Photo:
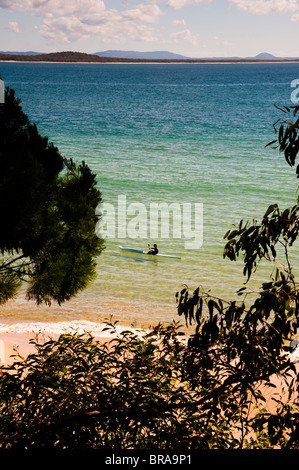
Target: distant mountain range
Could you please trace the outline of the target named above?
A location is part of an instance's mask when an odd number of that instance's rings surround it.
[[[181,55],[166,51],[160,51],[144,52],[132,51],[110,50],[105,51],[93,53],[100,57],[106,57],[123,58],[136,59],[169,60],[233,60],[254,60],[284,60],[283,58],[279,58],[272,55],[268,53],[261,53],[254,57],[248,57],[244,58],[235,56],[233,57],[213,57],[195,58]]]
[[[3,51],[0,51],[0,54],[4,54],[17,55],[38,55],[41,53],[32,51],[20,52]]]
[[[126,62],[130,60],[139,62],[143,60],[148,61],[185,61],[198,62],[216,61],[223,62],[228,61],[232,62],[249,61],[299,61],[299,57],[277,57],[271,54],[264,52],[252,57],[214,57],[194,58],[181,55],[166,51],[141,52],[135,51],[108,50],[99,52],[91,54],[69,51],[49,53],[41,53],[33,51],[20,52],[10,51],[0,51],[0,60],[31,61],[64,61],[69,62],[73,61],[78,62],[101,62],[117,60]]]
[[[125,58],[136,59],[171,60],[204,60],[211,61],[209,60],[221,61],[228,60],[232,61],[249,60],[271,61],[284,60],[299,60],[299,57],[277,57],[271,54],[264,52],[257,55],[253,57],[240,57],[236,56],[230,57],[207,57],[199,58],[189,57],[181,55],[166,51],[140,52],[134,51],[108,50],[106,51],[93,53],[101,57],[106,57]]]
[[[152,60],[190,60],[190,58],[182,55],[176,54],[166,51],[141,52],[135,51],[108,50],[106,51],[93,53],[100,57],[107,57],[132,59],[143,60],[141,59]]]

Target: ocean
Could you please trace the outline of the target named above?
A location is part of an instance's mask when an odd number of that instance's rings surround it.
[[[299,64],[80,64],[0,63],[0,74],[6,85],[14,89],[31,121],[36,123],[40,133],[49,137],[63,155],[78,161],[84,160],[96,174],[98,187],[102,193],[104,205],[98,209],[104,216],[101,232],[106,238],[106,249],[98,259],[96,279],[86,290],[62,306],[40,307],[26,300],[23,292],[0,309],[0,331],[29,331],[46,326],[54,331],[70,326],[85,326],[91,330],[111,318],[120,324],[146,327],[162,322],[183,321],[177,314],[175,294],[187,285],[191,290],[199,286],[227,299],[237,298],[236,290],[243,286],[242,261],[235,263],[223,258],[224,233],[241,219],[260,218],[271,203],[278,203],[281,208],[294,204],[298,182],[294,170],[287,165],[282,154],[264,145],[275,138],[272,124],[281,116],[275,106],[291,106],[292,81],[299,78]],[[146,250],[148,243],[157,243],[161,253],[176,254],[180,259],[150,257],[121,251],[119,245]],[[254,290],[271,275],[271,266],[264,265],[250,284]],[[295,249],[291,256],[297,266],[298,254]]]

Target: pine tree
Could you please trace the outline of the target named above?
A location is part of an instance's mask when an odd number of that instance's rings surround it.
[[[78,164],[62,156],[54,145],[45,137],[40,135],[35,124],[31,124],[28,117],[23,111],[13,89],[7,88],[5,94],[5,103],[0,106],[0,216],[1,220],[0,239],[0,305],[14,296],[23,282],[27,284],[27,298],[36,300],[38,304],[44,302],[49,305],[53,299],[59,303],[69,299],[86,286],[95,274],[96,258],[103,249],[103,240],[96,236],[95,225],[98,219],[95,214],[95,208],[101,201],[101,194],[96,185],[96,177],[84,162]]]

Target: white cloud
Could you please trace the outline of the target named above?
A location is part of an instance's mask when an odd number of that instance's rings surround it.
[[[154,4],[152,5],[140,4],[134,9],[128,10],[123,12],[122,15],[124,19],[128,19],[132,21],[142,22],[147,23],[158,23],[161,15],[162,15],[162,11],[161,10],[158,6]]]
[[[155,0],[148,3],[140,3],[131,8],[121,10],[111,9],[107,9],[104,0],[0,0],[0,7],[15,11],[29,12],[43,17],[42,26],[35,27],[43,37],[55,42],[68,43],[75,40],[85,39],[91,36],[96,36],[104,42],[110,41],[125,42],[127,38],[132,39],[137,39],[141,41],[150,41],[157,40],[157,36],[152,25],[158,24],[163,13]]]
[[[171,34],[171,37],[174,43],[179,43],[184,42],[189,44],[193,46],[198,46],[200,42],[199,37],[198,35],[193,35],[189,29],[185,29]]]
[[[105,4],[103,0],[84,0],[82,1],[76,0],[10,0],[0,0],[0,7],[14,11],[25,12],[23,11],[28,11],[43,15],[51,14],[56,14],[60,16],[63,16],[67,14],[74,14],[92,10],[97,11],[103,11],[105,8]]]
[[[19,24],[17,22],[13,21],[9,23],[9,30],[10,30],[16,33],[20,33],[20,31]]]
[[[237,6],[238,9],[246,12],[253,15],[265,15],[273,13],[289,13],[295,12],[299,10],[299,5],[297,4],[297,0],[228,0],[229,3]]]
[[[196,5],[202,3],[209,3],[213,0],[168,0],[167,5],[168,6],[173,8],[177,10],[181,9],[189,5]]]
[[[186,21],[183,19],[181,20],[173,20],[172,23],[174,26],[186,25]]]
[[[82,21],[80,19],[73,17],[62,17],[60,18],[45,18],[41,27],[37,28],[43,37],[50,40],[63,43],[69,43],[73,41],[89,38],[91,35],[99,37],[103,43],[107,43],[111,41],[116,42],[124,42],[127,38],[148,42],[153,41],[157,38],[153,29],[143,24],[137,24],[132,21],[127,21],[121,18],[119,22],[109,21],[104,21],[98,22],[91,19]]]
[[[225,40],[222,42],[223,46],[228,47],[230,47],[234,45],[231,41]]]

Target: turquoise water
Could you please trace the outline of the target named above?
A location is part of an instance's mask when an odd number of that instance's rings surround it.
[[[92,64],[26,64],[0,63],[0,74],[7,85],[14,88],[32,122],[36,122],[40,133],[48,136],[65,156],[78,160],[85,160],[97,175],[98,186],[102,192],[104,202],[111,204],[118,210],[118,196],[126,196],[127,206],[137,203],[144,207],[148,216],[151,203],[184,204],[203,204],[203,242],[200,248],[186,249],[185,238],[151,238],[148,225],[148,236],[133,240],[131,236],[106,240],[106,249],[98,260],[98,275],[93,284],[76,298],[62,307],[38,308],[19,297],[1,310],[0,314],[3,322],[81,320],[101,321],[111,314],[122,323],[136,321],[138,325],[177,319],[174,293],[186,284],[192,289],[200,285],[230,299],[243,282],[241,263],[232,263],[222,259],[224,243],[223,236],[229,227],[243,218],[260,217],[271,203],[278,202],[281,207],[293,204],[298,183],[293,170],[287,166],[282,156],[264,146],[274,138],[272,124],[280,116],[274,105],[291,105],[291,81],[299,77],[299,64],[174,65]],[[148,242],[157,242],[161,253],[179,254],[181,259],[151,259],[141,255],[123,253],[118,249],[119,244],[145,249]],[[254,286],[270,274],[270,270],[262,270]]]

